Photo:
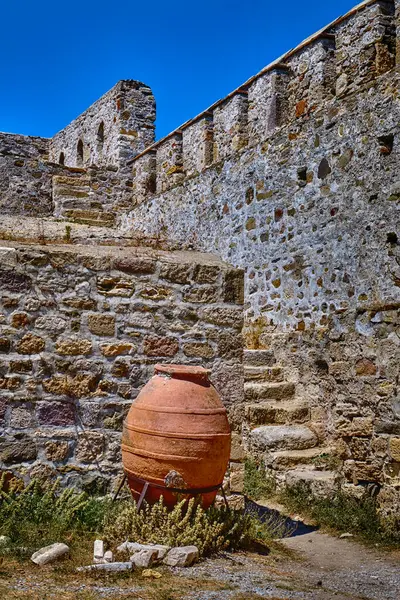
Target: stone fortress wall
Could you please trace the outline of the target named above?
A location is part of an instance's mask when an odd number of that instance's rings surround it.
[[[94,491],[110,490],[121,475],[120,450],[122,422],[133,400],[152,374],[154,364],[161,361],[203,365],[211,370],[211,378],[223,396],[232,422],[243,398],[231,395],[226,384],[231,372],[240,372],[242,361],[242,330],[243,275],[211,255],[179,252],[171,253],[142,248],[64,244],[29,244],[2,240],[0,250],[0,416],[2,424],[0,443],[0,468],[27,476],[62,477],[63,483]]]
[[[400,0],[367,0],[261,71],[228,96],[153,145],[154,100],[148,87],[138,82],[122,82],[51,141],[22,138],[27,149],[35,144],[44,149],[41,157],[29,156],[20,168],[20,190],[31,188],[34,202],[17,202],[16,185],[0,183],[0,210],[10,218],[4,229],[12,236],[16,216],[33,215],[32,205],[43,206],[44,229],[56,237],[64,227],[68,243],[82,235],[82,226],[93,232],[90,243],[115,237],[119,243],[131,244],[139,236],[163,248],[211,252],[245,271],[245,407],[239,400],[235,428],[241,427],[245,450],[260,456],[280,483],[306,481],[317,490],[340,483],[356,494],[367,488],[378,494],[383,508],[390,513],[400,492],[400,414],[398,388],[400,305],[398,219],[400,192],[398,176]],[[240,371],[229,378],[229,393],[238,398],[244,393]],[[0,175],[4,161],[15,170],[23,158],[3,152],[0,145]],[[235,466],[234,478],[237,491],[241,486],[242,470]],[[237,460],[244,458],[241,446],[235,449]],[[1,135],[7,140],[13,146],[17,136]],[[42,171],[43,183],[33,173]]]

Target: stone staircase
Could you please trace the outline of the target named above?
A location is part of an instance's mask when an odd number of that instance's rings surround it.
[[[336,474],[323,466],[335,454],[333,449],[319,445],[319,441],[311,426],[311,410],[307,400],[296,397],[296,385],[285,380],[284,369],[276,363],[273,352],[269,350],[245,350],[244,361],[247,445],[250,453],[263,459],[268,473],[274,477],[279,487],[290,487],[300,482],[306,483],[315,494],[326,495],[335,487]]]

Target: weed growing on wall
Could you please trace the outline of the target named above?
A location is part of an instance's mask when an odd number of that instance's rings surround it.
[[[273,478],[266,473],[265,466],[262,461],[257,461],[252,458],[248,458],[245,463],[244,487],[244,491],[247,496],[254,500],[258,500],[268,498],[275,494],[276,490],[276,484]]]

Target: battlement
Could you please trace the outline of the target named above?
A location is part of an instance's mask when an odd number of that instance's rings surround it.
[[[149,147],[132,159],[133,177],[133,201],[135,206],[156,194],[162,193],[180,184],[211,166],[224,161],[231,155],[249,147],[267,142],[281,127],[288,126],[298,128],[313,115],[322,110],[329,101],[339,101],[374,85],[375,80],[396,66],[396,32],[400,36],[400,11],[398,0],[367,0],[356,7],[266,67],[230,94]]]
[[[87,167],[93,165],[105,167],[123,168],[127,161],[143,150],[154,141],[155,102],[150,88],[143,83],[133,80],[122,80],[65,128],[55,135],[50,144],[50,158],[53,162],[75,167]]]

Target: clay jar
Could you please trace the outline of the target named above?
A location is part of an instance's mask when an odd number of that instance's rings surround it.
[[[138,501],[146,481],[150,484],[146,492],[145,500],[150,503],[157,502],[162,495],[166,505],[171,508],[183,494],[172,490],[189,490],[183,497],[192,497],[197,490],[202,490],[201,499],[203,508],[208,508],[215,499],[218,485],[222,483],[229,462],[231,437],[226,411],[216,390],[208,379],[209,371],[201,367],[166,364],[155,366],[155,374],[142,390],[133,403],[124,423],[122,443],[122,458],[124,468],[133,497]]]

